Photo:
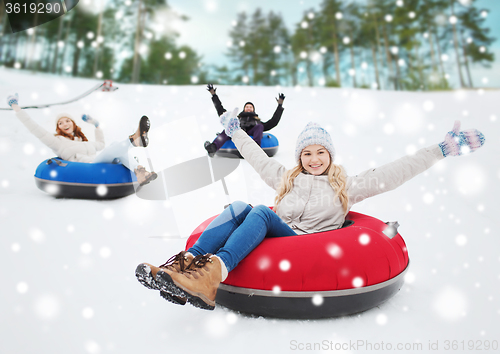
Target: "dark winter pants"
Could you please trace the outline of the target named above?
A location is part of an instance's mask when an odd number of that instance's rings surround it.
[[[245,132],[249,135],[253,136],[253,139],[260,147],[263,134],[263,130],[264,128],[263,124],[258,124]],[[226,134],[224,130],[223,132],[219,134],[215,140],[213,142],[218,150],[223,146],[225,142],[226,142],[231,139]]]

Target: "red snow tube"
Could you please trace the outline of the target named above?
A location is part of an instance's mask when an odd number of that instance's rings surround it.
[[[272,317],[308,319],[340,316],[364,311],[380,304],[395,294],[403,284],[403,277],[410,261],[404,241],[397,231],[398,223],[385,223],[375,218],[359,213],[349,212],[343,227],[339,229],[325,232],[285,237],[267,238],[244,259],[239,264],[219,287],[216,302],[231,309],[249,314]],[[186,249],[193,245],[216,215],[201,224],[188,239]]]

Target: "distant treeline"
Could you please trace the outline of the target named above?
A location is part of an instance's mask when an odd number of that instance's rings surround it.
[[[495,59],[490,47],[494,40],[484,23],[489,11],[477,8],[474,0],[363,0],[347,2],[340,0],[324,0],[318,9],[310,9],[304,12],[302,19],[291,32],[286,26],[281,14],[273,12],[266,14],[259,9],[250,14],[240,13],[229,32],[230,42],[226,53],[231,64],[222,66],[204,64],[200,55],[192,47],[176,45],[176,34],[161,27],[158,14],[170,19],[189,20],[184,16],[175,14],[164,0],[109,0],[103,10],[96,14],[85,11],[82,2],[65,16],[32,29],[14,34],[6,34],[8,22],[4,7],[0,5],[0,65],[78,77],[96,77],[124,82],[179,85],[212,82],[221,84],[264,85],[294,85],[373,88],[403,90],[426,90],[449,89],[451,78],[461,87],[474,87],[471,72],[471,63],[478,63],[487,67]]]

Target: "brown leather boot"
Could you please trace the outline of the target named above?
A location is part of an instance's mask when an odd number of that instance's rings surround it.
[[[160,290],[160,285],[155,280],[156,275],[160,269],[170,273],[173,272],[178,272],[180,273],[186,271],[191,265],[194,258],[191,254],[184,251],[182,251],[173,256],[163,264],[157,267],[147,263],[142,263],[137,266],[136,271],[136,277],[141,284],[150,289]],[[167,292],[161,291],[160,295],[169,301],[177,304],[184,305],[187,300],[185,297],[180,297],[172,295]]]
[[[137,178],[137,180],[140,186],[142,186],[149,183],[157,178],[157,174],[154,172],[148,172],[143,166],[139,165],[134,171],[135,174]]]
[[[221,270],[221,263],[217,257],[212,257],[211,253],[206,255],[194,257],[191,268],[182,273],[165,271],[161,269],[157,272],[155,280],[160,286],[161,291],[170,293],[172,295],[180,297],[186,297],[188,302],[194,306],[204,309],[213,310],[215,307],[215,299],[218,287],[222,279]]]

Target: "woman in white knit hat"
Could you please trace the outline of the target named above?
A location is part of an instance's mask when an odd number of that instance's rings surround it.
[[[378,168],[372,168],[356,176],[347,176],[343,168],[335,163],[335,151],[330,134],[316,123],[309,123],[298,137],[295,152],[296,167],[290,170],[265,154],[259,147],[240,127],[236,109],[232,112],[228,112],[221,116],[221,122],[241,154],[259,174],[264,181],[277,192],[274,210],[262,205],[253,207],[243,202],[232,203],[210,224],[191,248],[174,256],[159,268],[143,262],[136,268],[136,277],[147,287],[161,290],[163,298],[182,305],[187,301],[200,308],[213,309],[215,305],[215,297],[219,283],[225,280],[228,273],[266,237],[275,237],[320,232],[341,228],[346,216],[352,205],[372,196],[394,189],[421,173],[446,156],[456,156],[475,151],[484,144],[484,134],[474,129],[459,132],[460,122],[456,122],[453,130],[447,133],[443,142],[421,149],[413,155],[404,157]]]
[[[134,159],[128,159],[128,150],[133,147],[141,146],[145,147],[149,144],[147,134],[150,127],[150,123],[148,117],[144,116],[140,119],[139,126],[136,132],[123,141],[113,143],[109,146],[105,147],[103,130],[99,128],[99,122],[88,115],[83,115],[82,120],[95,126],[96,142],[89,142],[79,126],[75,122],[71,115],[64,113],[57,115],[55,120],[56,128],[55,134],[49,132],[34,122],[26,112],[18,104],[19,98],[17,94],[8,97],[7,101],[14,111],[19,119],[28,129],[32,133],[58,156],[64,160],[76,162],[97,163],[111,163],[117,159],[125,166],[136,174],[137,180],[140,185],[144,185],[157,178],[156,172],[149,172]],[[102,151],[98,154],[97,155],[97,151]]]

